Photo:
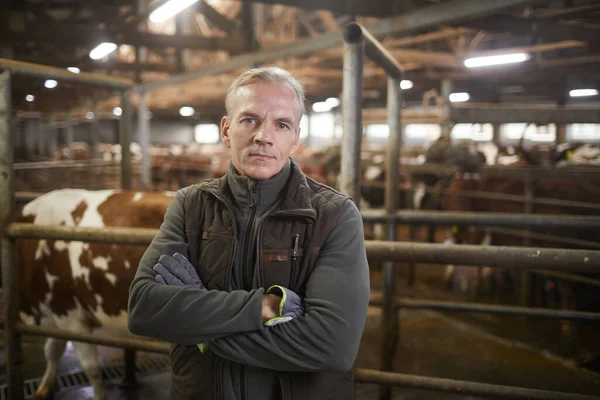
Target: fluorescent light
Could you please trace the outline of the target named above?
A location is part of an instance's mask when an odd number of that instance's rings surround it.
[[[57,87],[58,83],[57,81],[52,79],[49,79],[45,81],[44,86],[49,89],[52,89]]]
[[[88,111],[85,116],[86,119],[90,120],[94,119],[95,115],[93,112],[89,111]]]
[[[194,108],[187,106],[185,106],[180,108],[179,112],[181,116],[186,117],[193,116],[195,112]]]
[[[401,80],[400,84],[400,88],[403,90],[406,90],[410,89],[414,86],[412,81],[410,80]]]
[[[190,6],[199,0],[171,0],[156,9],[150,14],[149,18],[151,22],[158,23],[164,22],[181,11]]]
[[[32,102],[36,99],[35,98],[33,95],[29,94],[25,96],[25,98],[27,102]]]
[[[77,67],[68,67],[67,70],[73,73],[78,74],[80,73],[80,69]]]
[[[216,124],[199,124],[195,126],[194,132],[194,136],[196,143],[200,143],[209,144],[218,143],[220,139],[220,127]]]
[[[121,116],[122,114],[122,110],[119,106],[113,108],[113,115],[117,116]]]
[[[509,54],[492,56],[478,57],[471,58],[464,60],[464,65],[469,68],[473,68],[486,66],[506,64],[513,63],[524,62],[530,58],[529,54],[525,53],[516,53],[512,54]]]
[[[574,89],[569,92],[571,98],[572,97],[578,97],[595,96],[599,94],[598,90],[594,89]]]
[[[458,92],[454,93],[449,94],[449,100],[454,103],[459,102],[465,102],[469,100],[470,99],[470,95],[468,93],[464,92]]]
[[[332,108],[338,107],[340,105],[340,101],[339,99],[334,97],[329,97],[331,98],[327,98],[325,102],[327,104]]]
[[[326,112],[330,111],[332,107],[326,102],[317,102],[312,105],[313,112]]]
[[[91,59],[96,60],[102,59],[103,58],[117,49],[117,44],[109,42],[103,42],[90,51],[89,55]]]

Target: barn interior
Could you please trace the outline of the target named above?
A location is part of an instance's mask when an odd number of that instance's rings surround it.
[[[353,196],[363,213],[371,272],[371,305],[356,364],[356,399],[600,398],[600,292],[600,2],[591,0],[144,0],[8,0],[0,4],[0,176],[3,245],[4,340],[1,349],[0,398],[33,398],[45,369],[43,333],[21,333],[15,303],[7,288],[15,278],[9,267],[19,229],[8,229],[25,203],[56,189],[171,191],[227,173],[230,158],[219,134],[228,87],[241,72],[253,67],[278,66],[291,72],[306,89],[306,111],[300,125],[300,146],[293,157],[308,176]],[[169,367],[164,348],[139,345],[137,354],[96,338],[100,351],[109,399],[162,399],[168,397]],[[96,398],[71,344],[59,366],[59,383],[53,399]],[[398,249],[388,260],[376,250],[383,241],[397,241]],[[360,42],[351,42],[349,35],[358,26],[364,35]],[[22,362],[15,361],[15,345],[21,349]],[[352,54],[360,54],[360,63],[353,64]],[[349,177],[344,161],[354,166]]]

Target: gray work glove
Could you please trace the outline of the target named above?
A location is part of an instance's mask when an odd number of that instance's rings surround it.
[[[207,290],[191,263],[182,255],[176,252],[172,257],[168,255],[160,255],[158,262],[152,269],[158,274],[155,277],[155,281],[159,283],[175,286],[188,286],[203,290]]]
[[[282,298],[280,303],[278,316],[267,321],[262,325],[267,326],[273,326],[278,324],[287,322],[295,318],[304,314],[304,307],[302,299],[294,292],[289,289],[277,285],[273,285],[265,292],[268,294],[274,294],[279,296]]]
[[[155,280],[157,283],[176,286],[190,286],[202,290],[206,290],[206,288],[192,265],[184,256],[176,252],[172,257],[167,255],[160,255],[158,262],[152,269],[157,273]],[[202,353],[207,352],[210,346],[209,342],[199,343],[198,347]]]

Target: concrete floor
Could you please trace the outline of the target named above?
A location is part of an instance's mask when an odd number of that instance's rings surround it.
[[[448,315],[428,311],[402,310],[400,322],[401,326],[399,347],[395,359],[395,372],[445,378],[584,394],[600,395],[600,375],[574,366],[566,360],[551,357],[535,348],[519,342],[499,338],[494,333]],[[135,391],[122,390],[117,381],[105,382],[111,400],[167,399],[170,384],[168,370],[158,372],[139,376],[139,389]],[[363,336],[356,367],[380,369],[380,351],[381,335],[379,328],[379,309],[371,308],[368,325]],[[29,339],[25,343],[24,353],[25,357],[24,370],[27,379],[40,376],[44,367],[42,341]],[[475,399],[479,397],[401,389],[393,389],[393,400],[428,399]],[[93,395],[92,387],[78,387],[55,393],[54,400],[78,400],[91,399]],[[374,400],[378,398],[378,385],[357,384],[357,400]],[[61,363],[61,374],[79,370],[79,365],[71,345]],[[107,364],[120,363],[122,352],[116,349],[101,348],[102,361]],[[151,356],[140,352],[138,359]]]

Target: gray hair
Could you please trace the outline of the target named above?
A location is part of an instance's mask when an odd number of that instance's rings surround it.
[[[226,98],[225,103],[227,115],[229,116],[231,112],[233,98],[239,88],[257,81],[262,81],[272,83],[276,83],[288,85],[295,92],[299,106],[299,117],[298,124],[305,111],[305,96],[303,87],[288,71],[277,67],[264,67],[260,68],[255,68],[247,71],[238,76],[229,88]]]

